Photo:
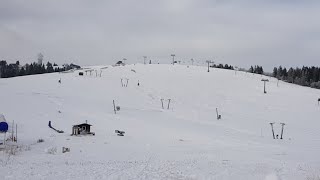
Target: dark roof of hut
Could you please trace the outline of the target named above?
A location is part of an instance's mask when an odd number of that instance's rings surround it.
[[[82,126],[87,125],[88,126],[92,126],[92,125],[85,123],[81,123],[83,124],[73,125],[74,126]]]

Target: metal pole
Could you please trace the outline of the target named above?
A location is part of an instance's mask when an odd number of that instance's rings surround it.
[[[164,109],[163,100],[165,99],[161,99],[162,107],[162,109]]]
[[[270,123],[271,127],[272,127],[273,139],[275,139],[275,136],[273,126],[274,123]]]
[[[114,112],[116,114],[115,101],[113,100]]]
[[[144,60],[144,64],[146,64],[146,60],[147,56],[143,56]]]
[[[267,79],[262,79],[261,81],[265,82],[264,83],[264,93],[268,93],[266,91],[266,82],[270,81]]]
[[[280,123],[282,126],[281,136],[280,139],[283,139],[283,132],[285,123]]]
[[[219,119],[218,109],[216,108],[217,119]]]
[[[12,141],[13,143],[14,131],[14,122],[13,120],[12,129],[12,133],[11,131],[12,135]]]
[[[174,65],[174,60],[175,54],[171,54],[172,58],[173,56],[173,60],[172,64]]]
[[[16,125],[16,143],[17,141],[17,123]]]
[[[168,101],[168,105],[167,109],[169,109],[171,99],[168,99],[169,103]]]
[[[4,142],[3,142],[5,146],[6,144],[6,131],[4,137]]]

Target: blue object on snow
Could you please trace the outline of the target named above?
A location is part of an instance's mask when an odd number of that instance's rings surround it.
[[[0,122],[0,132],[7,132],[8,130],[8,124],[5,122]]]

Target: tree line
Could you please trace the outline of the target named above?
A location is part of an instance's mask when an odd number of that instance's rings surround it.
[[[262,66],[256,65],[255,66],[251,66],[248,70],[244,70],[244,71],[252,73],[261,74],[274,77],[278,79],[286,82],[308,87],[320,89],[320,67],[316,67],[314,66],[310,67],[304,66],[302,68],[296,67],[297,68],[292,68],[292,67],[288,69],[284,67],[280,66],[278,67],[274,67],[273,72],[271,73],[265,73]]]
[[[252,65],[249,69],[248,72],[258,74],[264,74],[264,70],[263,70],[262,66],[256,65],[253,67]]]
[[[0,63],[0,78],[8,78],[12,77],[29,75],[40,74],[58,72],[66,71],[72,69],[77,68],[81,68],[80,66],[73,64],[68,65],[68,64],[63,65],[63,67],[58,67],[57,64],[53,63],[47,62],[46,66],[43,64],[39,64],[34,62],[29,64],[25,64],[24,66],[21,66],[19,61],[16,61],[16,63],[8,64],[5,60],[1,60]]]
[[[313,67],[307,67],[303,66],[302,68],[291,68],[287,70],[284,66],[284,68],[280,66],[277,68],[276,66],[273,70],[272,76],[280,80],[286,81],[287,82],[310,87],[320,89],[320,68],[312,66]]]
[[[218,65],[214,64],[211,66],[210,67],[216,68],[227,69],[234,70],[234,67],[230,65],[226,64],[225,65],[221,64],[216,64]]]

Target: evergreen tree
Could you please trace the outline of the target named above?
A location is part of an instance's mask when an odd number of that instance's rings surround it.
[[[54,72],[54,70],[52,64],[49,62],[47,62],[47,72],[50,73]]]
[[[288,74],[287,73],[287,69],[285,68],[283,68],[282,75],[282,79],[285,80],[287,79]]]
[[[283,74],[281,73],[283,73],[282,70],[282,66],[279,66],[277,74],[277,78],[280,79],[282,79]]]
[[[251,73],[254,73],[254,69],[252,65],[249,69],[250,74]]]
[[[26,75],[26,69],[25,71],[24,67],[22,67],[19,72],[19,76],[23,76]]]
[[[288,73],[287,81],[291,83],[295,82],[294,81],[294,72],[293,68],[291,68],[289,69],[287,75]]]
[[[273,75],[272,73],[273,77],[277,77],[277,73],[278,71],[277,67],[274,67],[273,71]]]

